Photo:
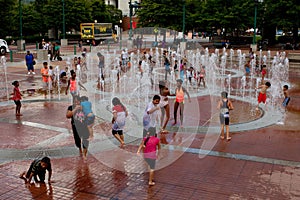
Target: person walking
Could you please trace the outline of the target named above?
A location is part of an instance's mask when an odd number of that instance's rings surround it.
[[[25,60],[28,72],[28,75],[32,73],[33,75],[35,74],[34,69],[35,62],[34,57],[32,53],[29,52],[31,51],[27,51],[27,54],[25,56]]]
[[[144,137],[137,151],[137,153],[138,155],[143,148],[143,153],[144,159],[147,163],[149,168],[149,178],[148,185],[150,186],[154,186],[155,184],[154,180],[153,182],[154,176],[155,166],[157,157],[159,157],[160,144],[160,140],[156,137],[156,132],[154,127],[150,127],[148,131],[147,137]]]
[[[126,108],[121,102],[119,98],[115,97],[112,100],[113,107],[112,110],[113,115],[112,122],[112,133],[115,138],[120,142],[120,146],[121,148],[124,147],[125,144],[124,139],[123,130],[125,126],[126,120],[127,115],[128,117],[128,112]]]
[[[165,80],[167,80],[168,73],[169,74],[171,74],[170,63],[169,59],[168,58],[168,52],[164,52],[164,57],[163,55],[164,60],[165,74]]]
[[[46,100],[47,96],[47,91],[49,90],[51,93],[52,96],[52,85],[49,84],[49,73],[48,64],[47,62],[43,62],[43,68],[41,68],[41,75],[42,75],[43,89],[44,97]]]
[[[176,125],[177,123],[177,111],[179,106],[180,108],[180,115],[181,127],[183,127],[183,121],[184,103],[184,97],[186,93],[187,95],[190,103],[191,101],[190,96],[188,92],[182,85],[183,81],[181,79],[177,79],[177,87],[175,93],[176,97],[174,105],[174,121],[173,125]]]
[[[159,107],[160,99],[161,99],[159,95],[154,95],[152,100],[147,106],[144,113],[143,118],[143,137],[146,137],[146,135],[150,127],[153,127],[155,130],[156,132],[156,122],[157,124],[159,114],[160,106]]]
[[[161,108],[161,113],[162,111],[161,118],[161,132],[166,132],[165,128],[166,128],[167,125],[170,118],[170,108],[168,98],[168,96],[175,96],[175,94],[171,95],[169,90],[167,86],[166,85],[166,81],[159,81],[159,86],[160,100],[161,98],[159,105]]]
[[[17,81],[15,81],[11,84],[14,85],[13,94],[12,100],[13,100],[16,105],[16,116],[22,116],[22,114],[20,112],[21,107],[21,103],[20,99],[21,100],[23,95],[21,93],[19,89],[19,82]]]
[[[87,125],[85,121],[85,115],[83,111],[82,110],[80,103],[81,103],[80,98],[78,95],[74,95],[73,98],[73,105],[70,105],[67,110],[66,117],[67,119],[71,119],[71,123],[73,134],[74,139],[76,147],[79,149],[80,156],[82,156],[85,162],[87,159],[87,153],[89,145],[89,131]]]
[[[71,70],[70,73],[71,73],[71,77],[68,81],[68,83],[65,93],[67,96],[68,92],[68,91],[70,87],[70,92],[72,96],[77,95],[79,95],[79,87],[78,89],[77,85],[84,89],[86,91],[88,90],[82,85],[80,81],[78,81],[78,84],[76,78],[76,72],[73,70]]]
[[[233,110],[234,108],[232,103],[229,99],[228,101],[228,93],[226,92],[222,92],[221,94],[221,98],[222,98],[218,103],[217,107],[220,111],[220,115],[219,115],[221,126],[221,135],[220,137],[222,140],[225,139],[224,132],[224,127],[226,127],[226,138],[228,142],[229,140],[230,142],[231,138],[229,134],[229,110]]]

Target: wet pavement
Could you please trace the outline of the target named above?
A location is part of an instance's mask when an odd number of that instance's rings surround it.
[[[67,108],[71,101],[69,96],[62,95],[59,101],[57,94],[53,99],[44,99],[37,91],[30,95],[27,89],[39,91],[40,82],[39,70],[35,76],[27,76],[24,64],[19,62],[8,64],[8,82],[17,79],[21,81],[21,90],[25,92],[22,109],[23,116],[17,118],[14,114],[15,105],[11,102],[0,102],[0,199],[98,199],[102,200],[145,199],[195,199],[300,199],[300,127],[300,84],[298,75],[290,70],[290,81],[292,86],[290,90],[291,101],[282,124],[277,124],[267,112],[264,118],[247,123],[247,116],[243,123],[233,123],[231,127],[232,138],[230,142],[219,140],[217,120],[212,126],[205,129],[195,129],[193,119],[197,116],[193,107],[187,107],[185,112],[191,112],[191,117],[186,119],[186,128],[176,128],[168,127],[170,133],[158,134],[163,145],[161,158],[157,161],[157,170],[154,178],[157,185],[149,187],[147,168],[141,157],[135,154],[141,139],[129,130],[125,134],[126,148],[120,149],[116,141],[110,133],[109,112],[105,118],[105,108],[98,108],[103,111],[103,116],[97,116],[95,127],[95,138],[90,145],[87,163],[82,160],[74,143],[70,122],[65,116]],[[36,183],[27,188],[19,177],[20,172],[27,170],[32,160],[46,155],[51,157],[53,171],[52,184],[42,184]],[[201,112],[200,125],[207,121],[212,113],[206,112]],[[232,112],[238,119],[240,109],[244,107],[242,103],[239,108],[237,98],[236,103],[238,109]],[[205,99],[205,95],[200,97],[192,96],[192,103]],[[41,68],[42,64],[38,63],[37,68]]]

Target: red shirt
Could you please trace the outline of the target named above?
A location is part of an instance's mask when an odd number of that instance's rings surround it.
[[[144,158],[156,159],[156,149],[158,142],[159,144],[159,140],[158,138],[154,136],[150,136],[150,137],[144,149]],[[147,139],[145,138],[142,140],[144,141]]]
[[[125,111],[123,107],[120,105],[115,105],[112,110],[118,112],[124,112]]]
[[[16,87],[15,86],[13,95],[12,100],[21,100],[22,99],[20,91],[18,87]]]

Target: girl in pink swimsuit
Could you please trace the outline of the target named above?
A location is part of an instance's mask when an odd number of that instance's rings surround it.
[[[180,79],[177,80],[177,81],[176,96],[175,102],[174,105],[174,121],[173,125],[176,125],[177,123],[177,111],[179,106],[180,108],[180,116],[181,126],[183,126],[183,120],[184,102],[184,98],[185,92],[187,95],[190,103],[191,101],[190,96],[187,90],[183,87],[182,86],[182,82],[184,82]]]

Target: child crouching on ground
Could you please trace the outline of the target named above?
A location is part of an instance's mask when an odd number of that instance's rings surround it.
[[[49,157],[44,157],[41,159],[37,159],[32,162],[30,166],[28,171],[26,173],[25,171],[20,174],[20,178],[24,180],[26,184],[30,184],[33,177],[35,182],[44,183],[45,183],[45,178],[46,170],[47,170],[49,174],[48,179],[48,183],[51,183],[52,170],[51,166],[51,162]],[[39,180],[37,179],[38,177],[39,179]]]

